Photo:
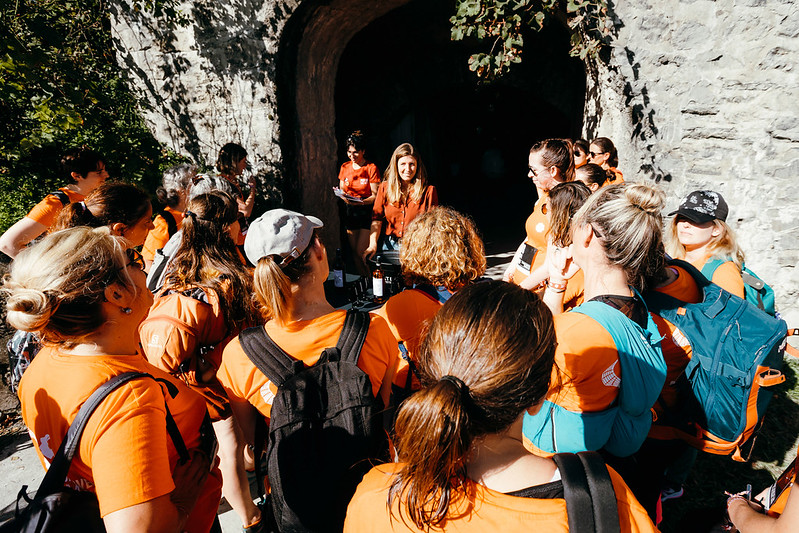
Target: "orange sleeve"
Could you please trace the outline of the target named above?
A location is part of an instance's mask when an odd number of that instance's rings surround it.
[[[569,312],[553,317],[558,345],[556,349],[552,383],[547,399],[569,410],[580,412],[603,411],[615,401],[618,395],[621,373],[618,362],[618,353],[611,335],[595,320],[581,313]]]
[[[50,194],[48,194],[45,198],[38,203],[27,215],[27,217],[49,228],[54,224],[59,214],[63,208],[63,205],[58,198]]]
[[[422,205],[420,207],[420,213],[425,212],[439,204],[437,190],[434,186],[430,185],[427,189],[424,196]]]
[[[376,196],[375,201],[373,205],[373,210],[372,221],[381,221],[385,216],[385,210],[386,192],[387,182],[382,182],[379,187]],[[385,227],[383,232],[385,233]]]
[[[620,531],[634,533],[656,533],[659,531],[652,522],[647,513],[635,497],[629,488],[618,473],[608,465],[608,471],[610,475],[616,497],[620,523]]]
[[[136,380],[125,385],[105,399],[91,418],[80,443],[81,453],[91,470],[102,516],[168,494],[174,489],[167,447],[164,400],[159,386],[151,380]]]
[[[745,295],[744,285],[740,271],[735,263],[731,261],[727,261],[716,268],[711,281],[725,290],[744,299]]]
[[[169,240],[168,225],[165,219],[159,213],[153,221],[154,227],[149,232],[145,240],[142,250],[142,256],[146,259],[150,261],[154,260],[156,250],[163,248],[168,241]]]
[[[376,164],[370,163],[367,167],[369,178],[370,183],[380,183],[382,179],[380,172]]]

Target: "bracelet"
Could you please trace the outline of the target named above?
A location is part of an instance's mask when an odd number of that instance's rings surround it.
[[[546,287],[556,293],[561,293],[566,291],[567,285],[566,283],[557,283],[546,280]]]

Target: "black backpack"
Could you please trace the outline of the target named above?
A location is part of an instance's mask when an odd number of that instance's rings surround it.
[[[105,525],[100,515],[99,504],[96,496],[93,492],[68,489],[64,485],[73,457],[77,451],[82,433],[92,413],[111,392],[131,380],[142,378],[151,378],[165,384],[171,395],[175,396],[179,390],[170,382],[155,378],[149,374],[138,372],[126,372],[112,378],[97,388],[83,404],[70,427],[39,487],[32,500],[27,493],[27,485],[23,486],[18,495],[15,516],[9,521],[0,526],[0,533],[82,533],[105,532]],[[189,460],[189,455],[181,435],[167,407],[167,430],[183,462]]]
[[[165,209],[158,212],[157,215],[160,215],[165,221],[167,223],[168,235],[170,238],[176,233],[178,229],[176,220],[174,216],[168,211]]]
[[[620,533],[620,525],[616,495],[605,462],[597,452],[584,451],[574,454],[568,452],[552,456],[560,471],[566,503],[569,531],[575,533]]]
[[[263,327],[249,328],[239,335],[243,350],[256,366],[279,389],[272,403],[267,448],[267,471],[271,488],[268,513],[274,513],[275,528],[282,532],[329,532],[342,530],[347,506],[364,474],[377,462],[382,462],[387,456],[387,438],[382,426],[382,407],[373,394],[370,379],[357,365],[370,323],[368,312],[349,310],[337,346],[323,350],[317,363],[310,367],[288,355],[269,338]]]

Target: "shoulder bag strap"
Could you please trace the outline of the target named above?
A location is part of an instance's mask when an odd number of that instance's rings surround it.
[[[246,329],[239,334],[239,338],[243,351],[253,363],[268,379],[278,387],[282,386],[285,381],[304,367],[303,363],[291,357],[271,339],[262,325]]]
[[[357,363],[370,326],[370,316],[367,312],[350,309],[347,313],[340,336],[336,345],[340,353],[341,360]]]
[[[177,232],[177,225],[175,217],[168,211],[165,209],[158,212],[159,216],[160,214],[167,224],[168,234],[170,238]]]
[[[615,491],[605,462],[598,453],[585,451],[577,454],[584,468],[592,502],[596,531],[601,533],[620,532],[620,526],[617,501]]]
[[[62,207],[68,205],[70,202],[69,196],[64,192],[61,190],[58,190],[51,192],[50,195],[55,197],[61,202],[62,206]]]
[[[112,392],[129,381],[145,377],[153,378],[150,374],[139,372],[127,372],[113,377],[97,388],[83,404],[69,428],[66,435],[53,460],[37,492],[37,498],[62,489],[73,458],[77,450],[82,434],[91,415],[105,398]],[[188,456],[184,442],[167,407],[167,428],[182,458]],[[177,388],[169,382],[170,387],[177,393]],[[173,430],[169,429],[172,424]]]
[[[442,305],[447,302],[452,295],[452,293],[443,286],[435,287],[428,284],[415,285],[414,289],[419,290],[437,302],[441,303]]]
[[[576,454],[568,453],[554,454],[553,459],[558,467],[561,476],[566,503],[569,529],[570,533],[596,533],[593,504],[585,470],[581,461]]]

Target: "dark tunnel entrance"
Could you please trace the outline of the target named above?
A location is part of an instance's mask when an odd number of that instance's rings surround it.
[[[453,13],[452,2],[415,0],[375,20],[352,38],[342,54],[337,75],[335,94],[337,155],[340,163],[346,161],[344,142],[349,132],[360,128],[369,136],[368,158],[384,170],[396,145],[411,141],[417,148],[439,193],[440,202],[473,216],[487,242],[520,242],[525,221],[537,196],[527,176],[527,154],[532,143],[550,137],[580,137],[586,86],[583,62],[569,56],[569,38],[567,30],[554,24],[539,33],[531,31],[525,38],[524,58],[506,77],[490,85],[480,85],[467,66],[467,58],[474,50],[471,46],[450,40],[449,18]]]

